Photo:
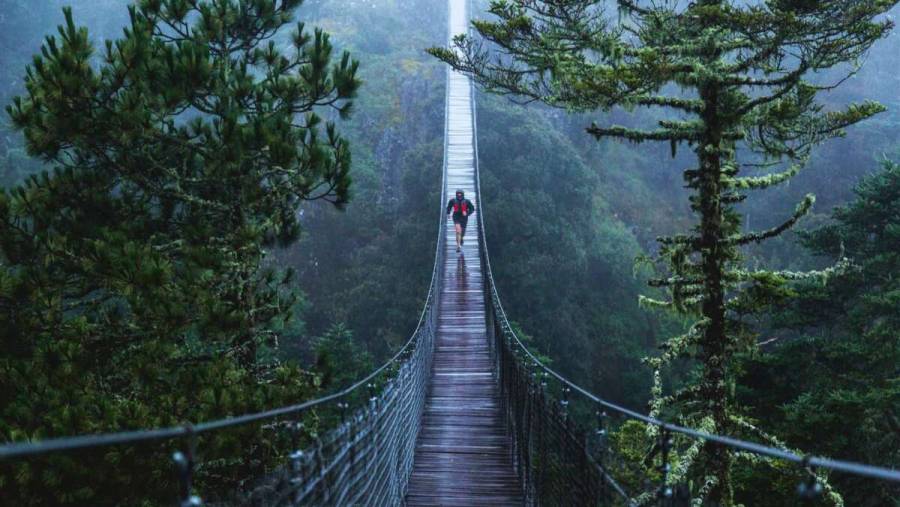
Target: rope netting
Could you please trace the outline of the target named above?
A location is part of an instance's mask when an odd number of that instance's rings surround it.
[[[616,505],[629,503],[628,495],[600,464],[599,458],[603,450],[605,435],[591,435],[577,424],[566,402],[561,402],[549,389],[546,381],[535,368],[528,368],[514,348],[503,342],[509,334],[500,320],[494,320],[491,335],[494,340],[502,393],[507,406],[508,424],[513,437],[516,464],[529,504],[570,505]],[[590,442],[592,436],[596,438],[597,442]]]
[[[315,441],[311,447],[290,453],[289,464],[268,477],[252,491],[246,503],[260,506],[279,505],[399,505],[404,497],[412,469],[416,443],[424,409],[437,330],[439,301],[443,278],[440,269],[444,265],[445,225],[442,200],[440,221],[433,272],[426,303],[417,328],[409,342],[383,368],[388,372],[393,366],[397,373],[389,375],[377,397],[371,383],[367,384],[373,393],[364,406],[347,419],[343,417],[339,426]],[[445,155],[440,196],[444,197],[446,183],[446,159]],[[355,385],[361,388],[365,379]],[[345,401],[341,408],[346,411]]]
[[[478,229],[481,261],[483,270],[488,334],[505,409],[507,425],[513,441],[515,466],[519,475],[527,505],[631,505],[632,501],[624,490],[600,463],[605,454],[606,431],[589,432],[579,425],[569,410],[568,391],[552,392],[541,364],[535,357],[526,358],[522,351],[529,353],[517,340],[504,311],[492,276],[485,236],[482,210],[478,215],[479,225]],[[474,132],[476,185],[478,197],[481,203],[480,175],[478,157],[476,119]],[[472,103],[472,118],[477,118],[474,99]]]
[[[352,390],[367,385],[371,395],[364,406],[346,419],[343,414],[339,426],[315,441],[313,445],[289,454],[289,464],[264,479],[251,493],[246,503],[260,506],[279,505],[399,505],[405,496],[410,475],[430,377],[438,321],[439,303],[443,279],[441,268],[444,264],[445,228],[443,197],[446,191],[447,157],[447,140],[445,135],[439,224],[434,266],[426,303],[417,328],[408,342],[395,356],[372,375],[354,385]],[[377,397],[371,380],[386,373],[388,377]],[[345,413],[348,405],[346,401],[338,407]],[[449,95],[449,90],[445,97],[445,108]]]

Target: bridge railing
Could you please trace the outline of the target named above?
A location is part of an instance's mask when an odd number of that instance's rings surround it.
[[[0,444],[0,466],[9,467],[26,461],[66,455],[65,467],[89,466],[105,460],[104,455],[114,448],[127,450],[118,455],[140,456],[133,462],[151,462],[168,448],[173,464],[172,480],[160,480],[159,484],[174,485],[172,491],[160,493],[159,497],[177,499],[177,504],[183,507],[212,503],[270,506],[285,505],[395,505],[402,503],[412,469],[416,440],[424,409],[437,326],[446,235],[443,201],[446,192],[446,155],[437,205],[439,213],[434,265],[426,301],[415,330],[399,351],[379,367],[346,388],[325,396],[294,405],[213,421],[163,428]],[[245,481],[238,491],[199,491],[193,478],[206,467],[204,447],[226,431],[252,438],[264,434],[276,436],[267,440],[287,447],[273,449],[275,465],[266,467],[269,472]],[[97,492],[92,502],[98,505],[120,504],[120,499],[104,496],[103,490],[117,490],[114,476],[96,473],[92,484],[78,484],[75,488],[89,487]],[[333,429],[311,438],[302,423],[313,411],[331,414],[340,421]],[[243,452],[261,442],[245,441],[227,457],[218,452],[212,459],[239,465],[245,458]],[[167,474],[152,469],[157,478]],[[450,96],[445,94],[445,108]]]
[[[402,349],[380,367],[352,385],[335,393],[291,406],[214,421],[166,428],[52,439],[43,441],[13,443],[0,446],[0,464],[9,467],[20,461],[53,457],[65,453],[71,456],[62,468],[97,465],[97,454],[108,448],[130,448],[121,455],[140,455],[136,462],[154,460],[165,444],[172,452],[174,481],[162,480],[161,484],[176,484],[172,491],[155,495],[162,498],[170,497],[183,507],[202,505],[204,499],[251,505],[303,505],[398,504],[404,496],[412,466],[416,438],[423,411],[437,324],[437,296],[440,292],[440,273],[434,275],[425,308],[415,332]],[[253,478],[251,486],[244,490],[226,491],[198,491],[193,482],[197,470],[204,467],[204,444],[229,431],[239,432],[252,438],[260,436],[249,428],[261,428],[268,434],[279,433],[266,438],[271,442],[294,442],[297,446],[274,450],[286,460],[267,476]],[[313,410],[341,413],[339,425],[301,449],[299,443],[306,440],[303,425],[304,417]],[[107,496],[104,491],[117,491],[121,486],[114,474],[103,473],[93,476],[90,484],[73,485],[75,489],[89,488],[95,491],[91,501],[98,505],[116,505],[121,500]],[[240,448],[233,455],[215,458],[240,463],[244,457]],[[362,400],[361,407],[351,406],[351,400]],[[243,443],[248,448],[260,443],[248,441]],[[11,485],[7,485],[5,494],[11,494]]]
[[[673,436],[719,445],[770,460],[780,460],[798,465],[798,473],[805,477],[796,489],[800,498],[811,499],[822,494],[823,489],[814,471],[818,469],[850,474],[871,479],[900,483],[900,470],[890,469],[814,456],[808,456],[731,437],[707,433],[654,418],[602,399],[546,365],[519,337],[507,318],[492,273],[485,235],[484,218],[485,203],[481,192],[477,142],[477,121],[474,121],[473,136],[476,182],[479,199],[479,245],[485,281],[484,285],[488,332],[498,380],[504,401],[507,426],[513,438],[514,459],[528,505],[642,505],[655,504],[674,507],[690,505],[690,493],[687,486],[670,481],[669,455],[673,450]],[[637,421],[657,428],[657,440],[652,447],[653,473],[645,475],[643,465],[629,464],[611,452],[609,438],[609,429],[612,418]],[[617,479],[623,477],[645,489],[641,494],[626,491]],[[473,85],[472,116],[476,118],[475,90]],[[652,478],[657,483],[648,490],[646,486]]]
[[[492,275],[489,255],[485,238],[484,215],[485,204],[481,193],[479,159],[477,141],[477,111],[474,86],[472,92],[473,142],[475,157],[476,185],[480,211],[478,215],[479,252],[482,264],[488,333],[495,370],[501,391],[507,425],[513,441],[513,457],[527,505],[632,505],[631,498],[600,462],[606,435],[592,433],[579,426],[569,410],[568,401],[552,391],[541,368],[543,364],[530,354],[515,334],[506,316]]]
[[[169,493],[183,507],[203,504],[203,498],[254,505],[397,505],[403,500],[412,466],[416,439],[423,411],[433,352],[441,280],[440,271],[435,267],[425,306],[416,329],[410,339],[391,359],[356,383],[335,393],[299,404],[226,419],[174,427],[6,444],[0,447],[0,464],[14,467],[13,461],[40,459],[49,455],[70,454],[75,467],[80,459],[112,447],[130,447],[151,460],[168,441],[178,485]],[[204,443],[222,433],[256,426],[282,434],[276,440],[298,444],[287,453],[278,451],[286,460],[271,473],[253,480],[253,485],[244,491],[198,491],[192,480],[198,468],[203,467]],[[303,448],[298,443],[304,440],[303,419],[316,408],[342,414],[340,424]],[[115,490],[116,477],[102,474],[86,485],[95,490],[97,504],[116,504],[118,499],[104,496],[103,490]],[[436,251],[436,266],[440,266],[443,255],[444,238],[442,217]],[[226,458],[239,463],[243,457],[239,451]],[[362,400],[361,407],[351,406],[351,400]]]

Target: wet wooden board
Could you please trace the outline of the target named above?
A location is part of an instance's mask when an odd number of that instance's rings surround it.
[[[448,224],[438,327],[431,378],[406,499],[406,505],[421,506],[523,505],[521,486],[512,463],[511,441],[506,429],[487,339],[482,270],[478,252],[478,221],[473,218],[469,223],[462,252],[456,253],[454,228]],[[450,72],[447,120],[447,201],[461,188],[478,209],[475,180],[471,93],[468,78]],[[466,0],[449,0],[451,33],[464,32],[466,25]]]
[[[440,319],[430,385],[417,444],[413,471],[410,479],[406,503],[411,506],[523,505],[521,486],[512,464],[511,443],[501,411],[500,396],[495,380],[485,329],[483,282],[480,270],[473,269],[479,262],[476,240],[477,226],[473,220],[467,234],[471,240],[464,245],[462,253],[455,253],[454,236],[448,236]]]

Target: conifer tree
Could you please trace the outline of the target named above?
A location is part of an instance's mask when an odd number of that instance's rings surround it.
[[[309,392],[309,376],[272,359],[279,326],[289,319],[297,297],[289,285],[290,276],[265,267],[266,248],[293,241],[299,232],[297,208],[304,200],[325,199],[342,206],[349,198],[350,147],[322,113],[345,118],[359,84],[356,62],[346,53],[337,60],[326,32],[309,33],[301,22],[288,34],[299,0],[142,0],[129,8],[130,22],[120,38],[96,50],[86,29],[77,27],[68,9],[58,35],[48,37],[26,72],[27,93],[7,108],[15,126],[23,131],[29,153],[44,160],[53,170],[30,179],[0,195],[0,429],[6,441],[171,425],[235,415],[297,400]],[[158,495],[169,499],[167,464],[140,459],[106,474],[106,467],[123,456],[113,453],[98,458],[88,455],[47,468],[25,468],[0,475],[5,495],[49,503],[102,504],[90,479],[118,481],[124,488],[103,488],[123,504]],[[220,444],[241,455],[241,444],[255,442],[245,459],[223,472],[209,466],[199,480],[237,481],[271,456],[263,440],[251,433]]]
[[[900,458],[900,278],[900,164],[884,160],[881,169],[864,177],[854,189],[854,200],[833,210],[829,224],[800,234],[804,246],[815,255],[831,259],[848,256],[855,268],[830,279],[827,284],[804,283],[801,291],[774,312],[772,323],[780,340],[742,363],[742,401],[754,407],[761,424],[810,452],[860,462],[896,467]],[[831,479],[850,505],[869,506],[892,505],[900,501],[900,485],[842,474]],[[765,502],[758,496],[750,505]],[[785,504],[774,500],[769,494],[765,500]]]
[[[655,141],[669,143],[673,153],[683,145],[692,148],[697,165],[683,171],[697,225],[689,232],[659,239],[666,273],[650,285],[667,288],[670,298],[663,302],[642,297],[644,305],[665,307],[696,318],[688,333],[666,341],[661,355],[650,360],[657,371],[652,414],[676,412],[684,423],[708,432],[772,439],[739,414],[733,402],[734,354],[755,348],[755,338],[745,319],[775,298],[786,297],[790,280],[828,275],[742,269],[740,247],[778,236],[796,224],[812,207],[815,198],[808,194],[781,225],[757,232],[743,232],[736,207],[750,192],[789,182],[804,166],[814,145],[843,134],[846,128],[880,112],[883,106],[867,102],[828,112],[816,100],[819,93],[841,83],[814,84],[811,77],[819,71],[849,65],[849,74],[869,47],[893,28],[890,21],[879,17],[896,4],[898,0],[774,0],[739,2],[722,0],[670,1],[613,0],[494,0],[488,10],[496,19],[473,22],[478,37],[458,36],[452,49],[434,48],[432,54],[473,77],[487,90],[578,111],[646,107],[658,114],[658,126],[649,129],[592,124],[586,131],[599,140],[611,138],[640,143]],[[695,442],[684,450],[670,477],[671,482],[692,480],[696,501],[732,506],[731,468],[737,456],[721,446]],[[671,396],[662,396],[658,369],[686,356],[699,364],[697,379]]]

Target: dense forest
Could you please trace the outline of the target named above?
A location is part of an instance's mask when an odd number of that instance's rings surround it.
[[[561,16],[564,9],[592,11],[600,2],[474,2],[478,37],[493,45],[462,45],[471,60],[445,51],[446,3],[427,0],[188,1],[184,0],[0,0],[0,102],[9,109],[0,124],[0,429],[4,442],[175,425],[257,411],[309,399],[351,384],[398,349],[417,325],[432,269],[443,150],[445,60],[476,76],[482,203],[494,277],[513,325],[552,366],[603,398],[703,429],[833,458],[900,468],[900,72],[900,36],[891,31],[896,2],[695,2],[700,17],[734,15],[733,25],[779,21],[737,16],[741,8],[763,3],[832,35],[812,51],[834,52],[795,76],[782,68],[798,64],[789,51],[753,60],[754,73],[792,75],[781,103],[720,121],[751,125],[745,147],[689,135],[693,102],[707,97],[694,74],[625,53],[615,56],[616,40],[591,41],[589,50],[615,59],[631,73],[590,75],[579,66],[599,63],[573,57],[541,37],[567,29],[582,37],[619,15]],[[20,505],[160,504],[170,500],[169,448],[151,446],[0,464],[0,488]],[[720,295],[739,298],[716,334],[701,326],[713,313],[697,295],[710,293],[709,270],[696,277],[704,247],[688,252],[683,238],[703,233],[704,185],[696,170],[701,146],[714,146],[722,160],[746,160],[745,183],[735,183],[718,235],[750,238],[722,255]],[[800,471],[768,462],[742,462],[715,448],[697,453],[688,448],[672,459],[720,505],[795,505]],[[209,438],[197,483],[233,490],[244,486],[281,459],[278,434],[255,426]],[[690,23],[645,13],[641,2],[618,1],[623,16],[644,24],[634,34],[648,50],[706,59],[700,42],[725,50]],[[828,504],[879,506],[900,503],[898,486],[836,474],[826,479]],[[474,52],[513,46],[528,65],[554,69],[555,83],[513,83]],[[624,423],[611,436],[627,470],[642,469],[652,429]],[[333,415],[321,411],[308,415],[306,439],[326,430]],[[598,76],[632,87],[617,102],[604,95]],[[727,373],[707,366],[712,342],[723,343]],[[699,401],[713,393],[722,406],[709,408]],[[638,492],[646,485],[624,472],[625,481]],[[562,9],[554,17],[531,4]],[[643,102],[650,90],[668,100]],[[689,2],[667,2],[676,12]],[[711,474],[728,482],[705,484]]]

